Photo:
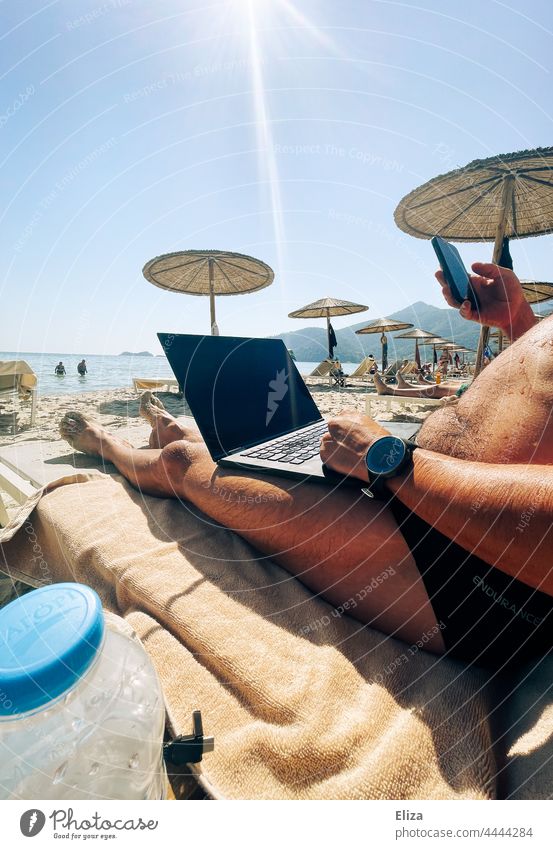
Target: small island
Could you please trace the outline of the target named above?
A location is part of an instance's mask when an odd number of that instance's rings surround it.
[[[147,357],[151,357],[155,356],[150,352],[148,351],[134,352],[130,352],[126,351],[120,353],[119,356],[132,356]]]

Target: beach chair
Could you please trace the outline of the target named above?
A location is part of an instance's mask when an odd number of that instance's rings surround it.
[[[19,360],[0,361],[0,399],[17,397],[21,400],[29,399],[31,403],[30,416],[30,426],[34,426],[36,420],[37,400],[37,376],[29,365],[25,361]],[[14,428],[17,432],[17,416],[14,414]]]
[[[326,358],[307,376],[312,377],[324,377],[329,375],[330,370],[334,363],[327,358]]]
[[[55,480],[81,472],[102,472],[110,475],[116,473],[115,467],[99,458],[73,451],[66,441],[61,440],[47,441],[18,442],[11,445],[0,446],[0,527],[4,527],[8,522],[8,512],[2,493],[6,494],[18,504],[22,504],[38,490]],[[121,434],[134,445],[147,444],[151,426],[144,422],[121,430]],[[187,419],[191,425],[194,419]]]
[[[382,633],[351,618],[360,599],[377,587],[375,580],[338,608],[313,592],[266,555],[182,500],[145,496],[117,475],[97,474],[63,479],[40,499],[36,494],[7,531],[0,532],[1,570],[8,581],[37,586],[65,581],[80,582],[97,589],[105,609],[122,617],[142,641],[156,667],[165,695],[168,737],[190,733],[190,711],[201,707],[209,733],[215,736],[216,746],[195,770],[188,766],[173,784],[174,795],[181,799],[194,775],[210,797],[232,799],[360,799],[521,800],[550,799],[553,785],[551,688],[553,657],[498,675],[447,657],[437,657]],[[392,574],[384,562],[378,582]],[[52,758],[65,758],[52,748]]]
[[[132,378],[134,391],[139,392],[146,390],[154,391],[160,389],[164,389],[171,392],[171,388],[177,387],[179,391],[179,386],[178,381],[174,378],[158,378],[160,379],[135,377]]]
[[[367,356],[361,362],[357,367],[353,373],[349,377],[352,379],[370,379],[370,373],[375,364],[375,359]]]

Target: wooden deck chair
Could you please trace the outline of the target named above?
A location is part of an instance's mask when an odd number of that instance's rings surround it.
[[[335,364],[326,358],[307,376],[312,377],[324,377],[328,376],[331,368]]]
[[[350,376],[350,378],[357,378],[361,379],[370,376],[370,371],[373,367],[376,361],[372,357],[366,356],[361,362]]]

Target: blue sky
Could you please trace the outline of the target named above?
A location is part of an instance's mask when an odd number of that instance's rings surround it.
[[[0,303],[0,350],[102,353],[147,349],[157,352],[155,331],[209,332],[207,299],[165,293],[145,281],[140,270],[148,259],[161,253],[190,248],[218,248],[254,254],[275,268],[275,283],[257,294],[217,299],[217,319],[222,334],[264,335],[305,326],[286,317],[289,311],[327,294],[369,304],[368,321],[419,300],[443,306],[433,274],[436,265],[430,245],[397,230],[392,213],[402,196],[427,179],[483,156],[552,144],[551,85],[553,18],[549,2],[488,0],[397,2],[386,0],[206,0],[72,0],[3,0],[0,60],[0,179],[2,184]],[[513,242],[511,251],[520,277],[553,279],[552,236]],[[490,258],[491,245],[460,245],[465,261]],[[352,322],[348,318],[335,320],[336,328]]]

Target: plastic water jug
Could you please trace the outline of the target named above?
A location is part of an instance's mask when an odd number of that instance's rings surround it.
[[[75,583],[60,583],[29,592],[0,610],[0,798],[25,799],[157,799],[165,797],[166,775],[162,754],[165,713],[163,695],[154,667],[138,638],[123,619],[103,611],[99,597],[91,588]]]

